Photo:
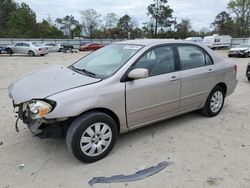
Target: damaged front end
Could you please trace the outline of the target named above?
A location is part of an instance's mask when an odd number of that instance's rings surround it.
[[[15,126],[17,132],[19,132],[18,125],[18,123],[19,119],[23,121],[23,123],[27,125],[29,129],[34,136],[38,136],[41,138],[60,138],[65,136],[67,130],[68,124],[69,123],[65,123],[67,119],[47,119],[44,117],[54,109],[56,105],[56,102],[49,100],[30,100],[32,101],[22,103],[17,105],[13,102],[14,109],[17,114],[17,118]]]

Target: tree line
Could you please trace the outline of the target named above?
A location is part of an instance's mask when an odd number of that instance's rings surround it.
[[[191,36],[198,36],[202,37],[216,33],[217,34],[225,34],[230,35],[233,37],[249,37],[250,33],[250,0],[231,0],[228,4],[227,9],[216,16],[214,21],[209,28],[204,28],[199,31],[193,30],[191,22],[189,19],[183,18],[178,21],[173,15],[174,10],[169,6],[167,0],[152,0],[152,3],[147,6],[147,13],[148,21],[139,25],[135,18],[127,14],[120,17],[116,14],[111,12],[105,15],[101,15],[95,9],[86,9],[80,11],[81,21],[77,20],[74,16],[70,15],[61,18],[57,18],[53,21],[51,17],[49,16],[40,22],[37,21],[35,12],[25,3],[20,4],[12,0],[1,0],[0,5],[0,38],[6,37],[17,38],[21,37],[26,38],[72,38],[76,37],[93,38],[107,38],[114,39],[118,38],[122,39],[145,38],[185,38]]]

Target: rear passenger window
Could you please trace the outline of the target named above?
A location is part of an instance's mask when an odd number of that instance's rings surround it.
[[[182,70],[186,70],[201,67],[207,65],[212,64],[212,61],[210,57],[206,54],[199,48],[194,46],[179,46],[178,48],[181,64],[181,68]]]
[[[206,65],[212,65],[213,63],[212,59],[210,58],[211,57],[206,54],[205,55],[206,61]]]
[[[149,74],[150,76],[154,76],[168,73],[176,71],[175,70],[175,64],[173,48],[168,46],[163,46],[165,47],[159,47],[152,50],[151,50],[147,53],[134,65],[134,69],[137,68],[145,68],[149,70]]]

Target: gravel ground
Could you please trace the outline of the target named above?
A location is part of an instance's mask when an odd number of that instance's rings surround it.
[[[80,163],[67,152],[64,139],[55,140],[51,139],[42,140],[32,136],[27,128],[20,122],[20,132],[16,133],[14,129],[15,119],[12,107],[11,101],[8,97],[7,87],[20,76],[27,73],[45,68],[53,64],[69,65],[87,53],[68,54],[52,53],[44,57],[30,57],[18,55],[9,56],[5,55],[0,56],[0,176],[0,188],[13,188],[46,187],[50,188],[61,187],[68,187],[81,188],[90,187],[87,182],[95,176],[110,176],[120,174],[129,174],[157,164],[162,161],[169,161],[173,164],[155,175],[137,182],[108,184],[97,184],[93,187],[110,187],[115,188],[119,187],[196,188],[217,187],[230,188],[250,188],[250,182],[250,100],[249,96],[250,90],[250,85],[245,76],[246,66],[250,59],[240,58],[231,58],[238,64],[238,78],[239,82],[235,92],[226,99],[224,108],[219,116],[212,118],[206,118],[197,113],[191,113],[143,128],[120,136],[116,145],[111,153],[104,159],[95,163],[89,164]],[[221,55],[226,57],[226,51],[218,51]],[[23,168],[19,168],[20,164],[24,164]]]

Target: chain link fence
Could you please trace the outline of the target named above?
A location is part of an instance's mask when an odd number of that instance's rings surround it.
[[[50,39],[32,38],[0,38],[0,46],[5,46],[13,44],[20,42],[28,41],[32,42],[43,43],[47,43],[64,44],[73,45],[75,49],[76,48],[80,48],[78,47],[83,43],[96,43],[104,45],[107,45],[112,43],[115,42],[123,41],[123,39]],[[241,44],[246,43],[250,44],[250,38],[233,38],[231,42],[231,46],[233,47]]]

